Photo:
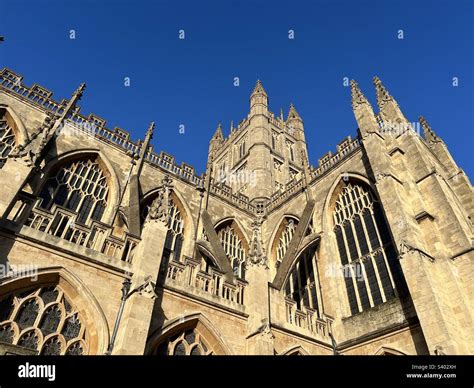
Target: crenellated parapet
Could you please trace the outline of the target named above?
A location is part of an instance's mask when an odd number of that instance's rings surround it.
[[[349,136],[337,145],[337,151],[334,155],[330,151],[318,160],[318,168],[311,168],[310,176],[312,180],[315,180],[325,172],[353,153],[356,149],[360,148],[361,140],[358,138],[353,139]]]
[[[141,141],[135,141],[131,140],[130,133],[125,130],[118,127],[111,129],[107,128],[107,124],[106,120],[92,113],[86,116],[80,113],[80,106],[76,108],[67,119],[67,123],[82,133],[88,134],[131,155],[138,155],[141,148]],[[36,84],[30,87],[23,84],[23,77],[8,69],[4,68],[0,73],[0,90],[1,90],[35,106],[43,109],[47,112],[57,115],[61,114],[66,106],[67,100],[64,99],[59,102],[53,99],[53,93],[45,88]],[[155,153],[150,146],[150,148],[146,155],[145,160],[151,164],[163,169],[177,177],[197,186],[203,186],[203,178],[197,175],[193,167],[185,163],[181,165],[176,164],[174,157],[163,152],[159,154]]]

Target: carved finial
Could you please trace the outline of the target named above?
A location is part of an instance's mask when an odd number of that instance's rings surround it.
[[[426,120],[423,116],[419,116],[419,121],[422,127],[424,135],[425,140],[429,143],[436,143],[441,141],[441,140],[435,133],[431,128],[427,121]]]
[[[86,87],[86,85],[85,83],[81,83],[77,90],[75,91],[73,95],[73,99],[76,99],[76,101],[80,100],[83,94]]]
[[[281,121],[285,121],[284,120],[283,108],[280,108],[280,115],[279,117]]]
[[[221,123],[219,122],[216,130],[214,134],[212,139],[217,140],[223,140],[224,138],[223,134],[222,129]]]
[[[352,104],[353,109],[357,108],[359,105],[364,104],[368,104],[370,107],[370,104],[358,86],[358,85],[355,80],[351,80],[350,83],[351,90]]]
[[[231,120],[230,129],[231,134],[233,131],[234,133],[235,127],[234,129],[234,124],[233,120]]]
[[[150,137],[150,140],[153,136],[153,135],[155,127],[155,122],[151,122],[147,130],[147,135],[151,136]]]
[[[379,108],[382,108],[384,104],[388,101],[393,100],[393,98],[386,89],[379,78],[375,75],[373,78],[373,83],[376,89],[377,106],[378,104]]]
[[[296,110],[293,103],[290,103],[290,106],[287,120],[295,119],[300,120],[301,120],[301,118],[299,114]]]
[[[255,94],[267,94],[263,86],[263,85],[259,79],[258,79],[254,88],[252,95]]]

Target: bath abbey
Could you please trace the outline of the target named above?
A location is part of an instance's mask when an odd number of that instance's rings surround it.
[[[407,120],[400,106],[378,77],[373,80],[377,106],[373,108],[355,81],[347,89],[347,109],[352,99],[354,131],[312,165],[308,161],[311,145],[306,143],[304,123],[295,106],[275,115],[270,111],[268,94],[260,80],[250,92],[248,115],[225,132],[220,124],[210,132],[206,171],[199,176],[191,165],[176,162],[172,155],[154,150],[150,143],[156,124],[150,123],[144,138],[135,142],[123,128],[110,128],[102,117],[80,110],[80,100],[88,97],[84,85],[71,85],[71,98],[59,100],[44,86],[24,82],[22,76],[6,68],[0,71],[0,355],[445,355],[474,354],[473,308],[474,292],[474,254],[472,246],[473,189],[468,177],[453,159],[444,140],[436,134],[436,124],[420,116],[418,125]]]

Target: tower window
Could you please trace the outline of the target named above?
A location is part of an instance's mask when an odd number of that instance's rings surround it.
[[[292,162],[296,161],[295,160],[294,151],[294,143],[288,140],[287,139],[286,145],[287,143],[288,153],[289,157]]]
[[[275,150],[276,150],[277,135],[274,132],[271,137],[272,143],[272,149]]]
[[[245,156],[246,152],[246,141],[244,140],[240,143],[239,148],[239,159],[243,158]]]

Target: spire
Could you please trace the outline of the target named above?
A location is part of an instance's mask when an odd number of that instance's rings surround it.
[[[61,118],[63,120],[68,117],[71,112],[75,109],[77,103],[81,98],[83,94],[86,87],[86,83],[81,83],[79,87],[73,93],[71,98],[68,102],[66,106],[63,110]]]
[[[379,113],[383,121],[389,124],[392,123],[406,123],[408,122],[395,99],[391,96],[384,86],[379,78],[376,76],[372,79],[376,90],[377,104],[379,108]]]
[[[234,123],[232,119],[231,121],[230,128],[230,133],[233,133],[235,129],[234,127]]]
[[[58,129],[61,128],[64,122],[76,109],[77,103],[81,98],[84,92],[86,85],[85,83],[81,83],[79,87],[74,91],[71,98],[62,109],[59,116],[54,116],[54,120],[48,120],[48,123],[43,128],[42,138],[40,143],[34,154],[33,162],[37,164],[42,160],[48,148],[51,143],[51,139],[55,138],[59,133]]]
[[[85,83],[81,83],[77,90],[73,93],[72,100],[76,100],[74,101],[76,102],[81,99],[82,96],[86,87],[86,85]]]
[[[155,122],[151,122],[147,130],[144,142],[142,143],[139,156],[139,160],[138,162],[136,176],[140,176],[144,161],[147,151],[148,151],[151,139],[152,139],[155,126]]]
[[[212,138],[212,140],[224,140],[224,136],[223,135],[221,123],[219,122],[216,130]]]
[[[267,95],[267,94],[260,80],[258,79],[254,88],[252,95],[256,94],[260,94]]]
[[[279,117],[281,121],[285,121],[284,120],[283,108],[280,108],[280,115]]]
[[[250,97],[250,116],[262,114],[264,115],[268,114],[268,96],[260,80],[257,80],[257,82],[252,93]]]
[[[352,106],[354,110],[360,105],[363,104],[368,104],[370,107],[370,104],[359,88],[357,82],[351,79],[350,84],[351,88]]]
[[[151,139],[153,136],[153,134],[155,126],[155,122],[151,122],[147,130],[146,134],[146,138],[147,138]]]
[[[423,116],[419,116],[419,121],[422,127],[424,135],[425,140],[429,143],[431,144],[439,142],[441,142],[441,140],[435,133],[431,128],[427,121],[426,120]]]
[[[296,110],[293,104],[294,103],[290,103],[289,113],[288,114],[288,118],[287,120],[295,119],[303,121],[302,120],[300,116]]]
[[[376,89],[377,104],[381,110],[383,106],[384,106],[386,102],[390,101],[394,101],[393,97],[391,96],[382,83],[380,79],[376,76],[374,76],[373,79],[373,83]]]
[[[358,125],[361,136],[364,138],[369,134],[379,132],[379,127],[374,113],[371,105],[366,98],[359,88],[357,83],[353,80],[350,81],[351,90],[352,106],[354,115]]]

